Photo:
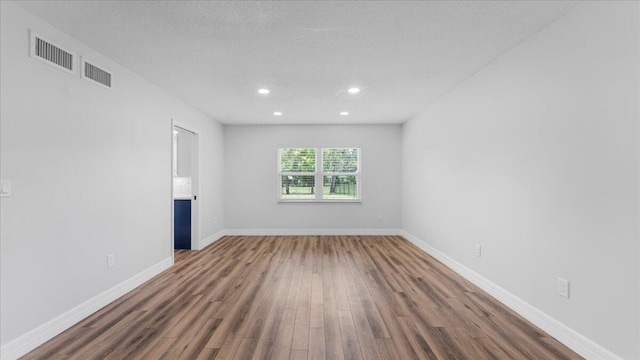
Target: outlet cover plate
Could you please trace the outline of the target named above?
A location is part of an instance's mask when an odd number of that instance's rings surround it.
[[[11,195],[11,181],[8,179],[1,179],[0,182],[0,197],[10,197]]]
[[[110,268],[114,267],[115,265],[115,254],[108,254],[107,259],[107,267]]]
[[[557,291],[559,295],[568,299],[569,299],[570,293],[569,289],[570,289],[568,280],[562,278],[558,278],[557,281]]]

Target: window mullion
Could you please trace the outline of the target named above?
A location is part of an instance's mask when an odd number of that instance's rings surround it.
[[[316,148],[316,164],[315,181],[316,187],[315,200],[319,200],[323,198],[323,193],[324,189],[322,171],[322,148]]]
[[[358,176],[359,174],[359,172],[324,172],[323,175],[326,176]]]
[[[314,176],[315,174],[315,172],[279,172],[280,175],[285,176]]]

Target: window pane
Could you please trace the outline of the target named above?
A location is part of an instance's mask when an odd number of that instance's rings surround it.
[[[357,176],[323,176],[323,199],[359,199],[357,181]]]
[[[280,150],[280,163],[282,172],[316,172],[316,149],[312,148],[285,148]]]
[[[347,172],[352,173],[358,170],[358,148],[328,148],[322,150],[323,172]]]
[[[282,195],[282,199],[315,199],[315,176],[281,176]]]

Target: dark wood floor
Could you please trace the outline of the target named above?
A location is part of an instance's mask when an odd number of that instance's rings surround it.
[[[578,355],[401,237],[393,236],[280,236],[258,237],[231,236],[223,238],[200,252],[177,251],[175,266],[86,319],[27,355],[25,359],[386,359],[580,359]]]

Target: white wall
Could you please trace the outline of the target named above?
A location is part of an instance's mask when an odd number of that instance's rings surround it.
[[[405,124],[403,134],[403,229],[621,357],[625,359],[640,359],[639,323],[640,299],[638,282],[639,266],[639,107],[639,4],[635,2],[587,2],[574,9],[566,16],[506,54]],[[555,294],[557,276],[571,281],[571,300]],[[482,258],[474,257],[474,244],[482,245]]]
[[[199,169],[200,179],[200,190],[198,198],[200,202],[200,216],[201,220],[200,227],[200,241],[210,238],[224,229],[224,175],[222,171],[225,162],[224,151],[224,133],[223,128],[218,122],[212,121],[208,118],[190,118],[183,122],[195,125],[200,131],[200,161]]]
[[[223,162],[222,126],[120,66],[4,0],[1,4],[0,59],[1,91],[1,177],[12,180],[14,196],[1,199],[1,302],[1,341],[3,345],[95,296],[171,256],[171,119],[192,125],[202,132],[202,167],[201,212],[203,216],[202,236],[206,237],[222,229],[222,221],[216,225],[206,219],[222,215],[222,176],[219,172]],[[114,74],[114,90],[109,90],[28,57],[29,29],[111,70]],[[107,253],[116,253],[116,267],[107,270]]]
[[[225,126],[225,201],[226,220],[225,225],[227,229],[322,229],[326,230],[345,229],[369,230],[374,229],[398,229],[400,225],[400,153],[401,125],[356,125],[293,126]],[[287,147],[333,147],[361,147],[362,185],[362,203],[277,203],[277,149]],[[383,213],[383,220],[377,220],[379,211]]]

